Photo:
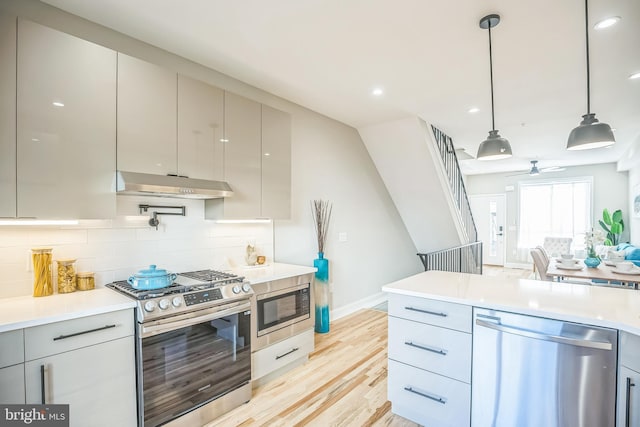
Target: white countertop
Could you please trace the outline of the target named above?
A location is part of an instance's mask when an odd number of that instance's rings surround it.
[[[36,326],[45,324],[131,308],[135,307],[135,301],[108,288],[98,288],[88,291],[78,291],[66,294],[55,294],[44,297],[25,296],[0,299],[0,332]]]
[[[497,276],[486,276],[471,274],[434,271],[428,271],[385,285],[382,290],[387,292],[433,299],[498,310],[516,312],[531,315],[614,328],[640,335],[640,291],[597,286],[519,279]]]
[[[271,263],[265,266],[252,266],[238,267],[232,270],[234,274],[244,276],[251,284],[255,284],[298,276],[311,273],[315,273],[317,269],[315,267],[278,263]]]

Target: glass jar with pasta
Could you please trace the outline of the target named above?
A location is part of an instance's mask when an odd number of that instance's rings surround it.
[[[82,290],[80,291],[95,289],[95,280],[93,272],[80,272],[76,274],[77,278],[77,290]]]
[[[56,261],[58,265],[57,270],[57,285],[58,293],[68,293],[76,291],[76,276],[74,264],[77,261],[74,259],[62,259]]]
[[[53,282],[51,265],[52,263],[52,248],[39,248],[37,249],[32,249],[32,259],[34,278],[34,284],[33,295],[34,297],[47,296],[53,294]]]

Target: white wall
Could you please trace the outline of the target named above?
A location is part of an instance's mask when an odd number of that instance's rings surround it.
[[[419,272],[421,267],[415,248],[356,130],[343,124],[210,69],[33,0],[3,0],[0,4],[0,12],[11,13],[146,60],[290,113],[292,118],[292,220],[275,222],[273,238],[275,260],[283,262],[311,265],[316,255],[315,240],[309,204],[312,199],[322,198],[333,201],[333,215],[326,252],[330,262],[330,277],[335,290],[332,308],[338,308],[379,292],[381,286],[391,281]],[[5,275],[0,276],[0,297],[27,292],[24,282],[24,253],[30,247],[50,244],[63,245],[70,240],[76,254],[85,250],[95,258],[112,257],[114,262],[106,265],[106,271],[117,271],[121,278],[134,265],[147,263],[145,255],[134,263],[123,265],[127,260],[117,254],[123,249],[132,255],[153,248],[164,239],[147,228],[131,230],[118,224],[107,225],[106,231],[96,232],[86,226],[69,231],[32,229],[26,230],[0,229],[0,236],[7,236],[6,240],[0,239],[0,254],[22,253],[12,258],[12,277],[22,277],[14,293],[12,280]],[[209,255],[230,250],[254,231],[240,227],[218,232],[218,227],[198,218],[181,230],[179,218],[166,218],[168,238],[204,264],[200,267],[211,267]],[[195,263],[184,257],[182,261],[169,265],[176,270],[182,270]],[[347,241],[338,243],[337,232],[347,232]],[[117,239],[118,243],[102,243],[97,236],[103,235],[105,240]],[[170,250],[168,245],[159,250],[169,254]],[[107,281],[111,274],[105,273],[102,281]],[[196,242],[196,249],[189,248],[192,241]],[[71,247],[57,252],[71,252]],[[167,254],[165,258],[169,263],[173,259]]]
[[[593,176],[593,211],[594,227],[599,226],[597,221],[602,218],[602,212],[605,207],[611,212],[621,208],[625,224],[629,224],[628,195],[628,175],[626,171],[618,172],[615,163],[571,167],[563,171],[542,174],[534,178],[527,175],[511,176],[515,173],[479,175],[471,175],[466,177],[466,187],[469,195],[492,194],[506,194],[506,263],[518,264],[528,262],[528,251],[517,251],[518,217],[518,182],[535,180],[561,178]],[[622,236],[622,241],[626,241],[630,237],[626,229]],[[506,186],[513,186],[513,191],[505,191]]]

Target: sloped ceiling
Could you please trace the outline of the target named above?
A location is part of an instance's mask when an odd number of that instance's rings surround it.
[[[464,171],[470,174],[528,169],[530,159],[538,159],[540,167],[601,163],[617,161],[634,142],[640,144],[640,79],[629,80],[628,75],[640,71],[640,0],[590,0],[590,23],[612,15],[623,18],[616,26],[600,31],[590,30],[592,112],[616,129],[617,144],[612,148],[570,153],[565,150],[567,136],[586,112],[586,80],[583,0],[398,0],[243,0],[239,1],[217,0],[44,0],[51,5],[175,53],[358,128],[411,115],[420,117],[452,136],[455,144],[475,156],[479,143],[485,139],[491,127],[488,42],[488,33],[478,27],[479,19],[490,13],[500,13],[502,20],[492,32],[495,91],[496,128],[511,142],[515,158],[493,162],[462,161]],[[384,94],[378,98],[371,95],[373,87],[384,87]],[[469,107],[479,107],[479,113],[469,114]]]

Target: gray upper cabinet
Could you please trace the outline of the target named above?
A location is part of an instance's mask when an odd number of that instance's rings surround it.
[[[246,98],[225,91],[225,115],[224,180],[228,182],[233,190],[234,196],[223,199],[208,200],[206,204],[206,217],[214,219],[253,219],[261,216],[261,104]]]
[[[223,136],[224,122],[224,91],[220,89],[182,75],[178,75],[178,85],[177,92],[178,96],[177,119],[178,140],[177,155],[177,174],[194,178],[212,180],[223,180],[224,147]]]
[[[287,113],[262,105],[262,216],[274,219],[290,219],[291,193],[291,116]]]
[[[177,107],[177,74],[158,66],[118,52],[117,103],[117,170],[165,175],[177,173],[177,141],[176,137]]]
[[[3,14],[0,14],[0,201],[0,217],[16,217],[16,130],[15,126],[16,116],[16,17]]]
[[[19,20],[18,25],[17,86],[17,217],[62,218],[107,218],[115,215],[115,194],[112,189],[115,167],[116,119],[116,52],[106,48],[32,22]]]

